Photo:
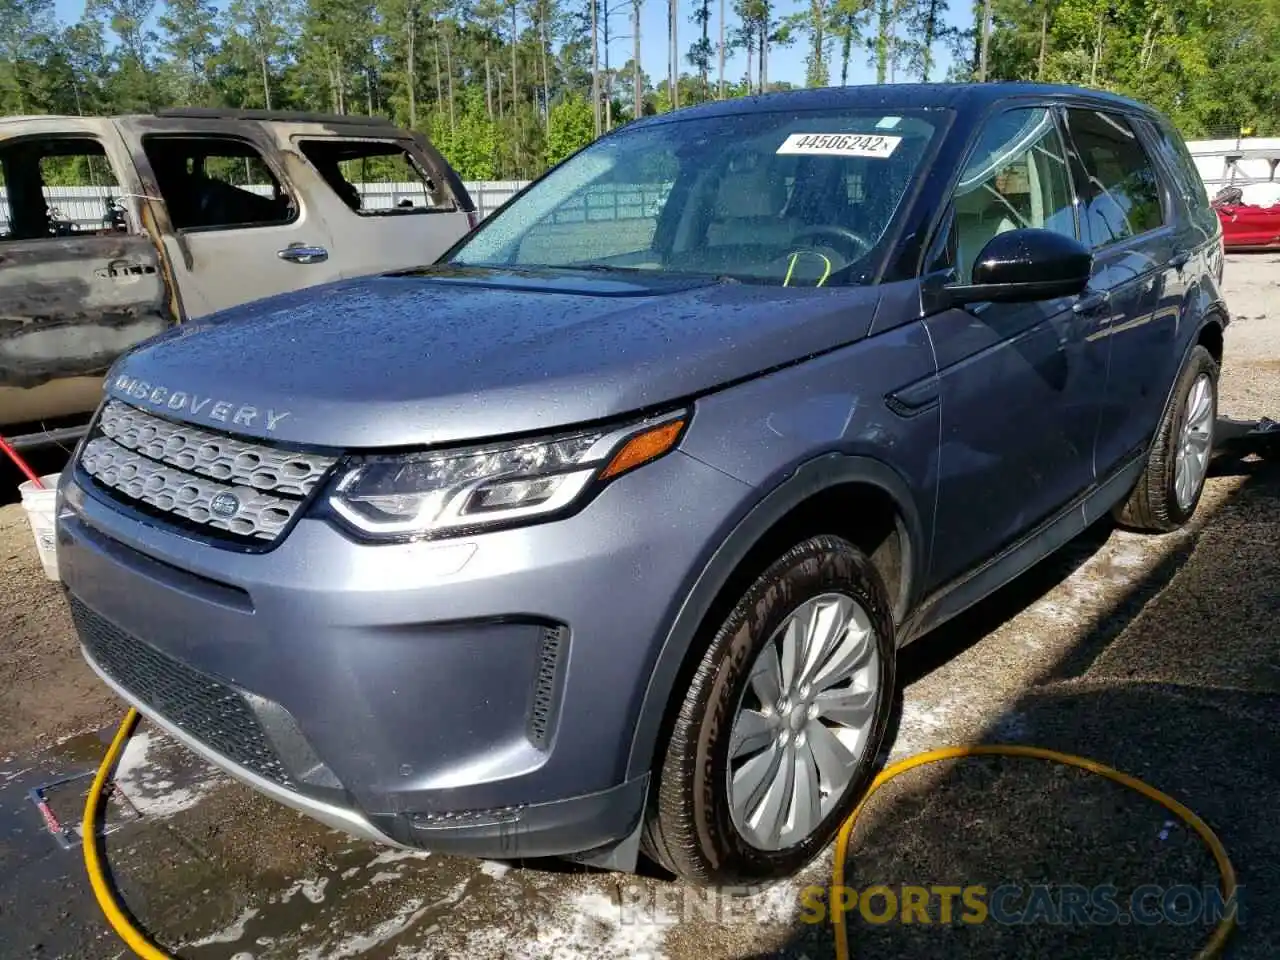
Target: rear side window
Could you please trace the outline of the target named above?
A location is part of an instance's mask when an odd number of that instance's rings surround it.
[[[229,137],[174,135],[149,135],[142,138],[142,146],[175,229],[184,230],[215,230],[238,229],[289,224],[297,218],[298,208],[294,199],[256,148],[247,142]]]
[[[1101,248],[1157,228],[1164,223],[1160,185],[1156,169],[1131,125],[1124,116],[1101,111],[1074,109],[1068,111],[1068,126],[1089,180],[1085,194],[1085,217],[1092,245]]]
[[[1189,151],[1181,137],[1173,130],[1162,127],[1158,129],[1162,142],[1168,148],[1179,183],[1180,188],[1193,209],[1204,209],[1210,206],[1206,185]]]
[[[321,139],[307,139],[298,141],[299,149],[349,209],[361,216],[381,216],[411,214],[456,209],[446,185],[436,181],[400,143],[393,141]]]
[[[1190,213],[1191,222],[1203,230],[1212,234],[1218,219],[1211,206],[1205,181],[1183,139],[1167,121],[1149,124],[1151,139],[1158,144],[1157,150],[1165,157],[1167,165],[1175,181],[1178,192],[1182,197]]]

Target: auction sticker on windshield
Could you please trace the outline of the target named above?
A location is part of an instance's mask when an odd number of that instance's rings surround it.
[[[796,133],[789,136],[777,150],[776,154],[798,154],[889,158],[903,138],[899,136],[876,135],[806,133]]]

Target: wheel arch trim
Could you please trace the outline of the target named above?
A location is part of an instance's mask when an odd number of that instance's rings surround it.
[[[627,778],[651,770],[657,740],[677,678],[699,630],[717,597],[753,548],[786,515],[807,500],[832,487],[855,483],[876,487],[885,493],[897,507],[899,531],[904,540],[903,575],[905,581],[900,598],[895,598],[895,613],[907,613],[916,601],[925,570],[927,540],[909,486],[895,470],[873,457],[829,453],[806,461],[760,499],[739,520],[692,581],[668,627],[648,679],[634,729],[626,769]]]
[[[1202,338],[1206,330],[1212,327],[1216,327],[1220,336],[1225,332],[1226,320],[1216,309],[1209,309],[1196,325],[1194,335],[1188,338],[1169,384],[1160,417],[1157,421],[1148,444],[1149,449],[1159,431],[1160,427],[1172,406],[1177,402],[1177,392],[1178,382],[1190,359],[1195,348],[1202,345]]]

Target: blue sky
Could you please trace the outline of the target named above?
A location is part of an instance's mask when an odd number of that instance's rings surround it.
[[[656,83],[666,76],[666,57],[667,5],[665,0],[644,0],[642,11],[642,66]],[[803,37],[789,48],[771,48],[769,56],[769,80],[787,81],[804,86],[806,45]],[[609,0],[610,6],[616,5],[617,13],[609,16],[620,39],[610,42],[610,64],[620,65],[630,59],[632,47],[631,35],[631,8],[629,0]],[[870,52],[864,48],[852,51],[850,63],[849,83],[875,82],[875,70],[870,61]],[[680,0],[683,19],[678,28],[678,40],[683,55],[699,35],[699,27],[688,18],[694,7],[692,0]],[[968,28],[972,17],[970,0],[953,0],[946,17],[947,24]],[[776,0],[775,11],[779,18],[808,8],[807,0]],[[746,68],[746,55],[728,57],[725,76],[740,79]],[[939,63],[930,79],[941,79],[950,64],[950,54],[940,44],[934,51]],[[709,30],[713,46],[717,41],[719,0],[712,0],[712,18]],[[839,50],[833,49],[832,83],[839,83]],[[732,0],[726,0],[729,15],[727,29],[731,32],[738,23],[732,14]],[[693,68],[684,60],[682,70],[691,73]],[[713,59],[713,78],[717,68]]]
[[[655,82],[666,76],[666,3],[662,0],[644,0],[642,11],[642,66]],[[787,81],[803,86],[805,48],[802,40],[791,47],[770,50],[769,80]],[[610,64],[618,67],[630,58],[632,49],[630,7],[629,0],[609,0],[617,9],[610,17],[617,38],[610,41]],[[852,52],[849,83],[874,82],[875,74],[866,48]],[[683,54],[696,38],[698,27],[688,18],[693,8],[693,0],[681,0],[682,21],[679,27],[679,43]],[[953,0],[945,19],[953,26],[969,27],[972,16],[969,0]],[[84,0],[56,0],[56,10],[60,19],[68,23],[78,20],[84,9]],[[807,8],[807,0],[777,0],[776,9],[779,17]],[[726,76],[740,78],[745,68],[745,56],[730,56],[726,68]],[[941,79],[950,63],[949,53],[941,45],[935,50],[938,66],[932,79]],[[718,36],[718,0],[713,0],[710,30],[713,44]],[[832,72],[832,83],[838,83],[838,52],[837,61]],[[730,13],[728,29],[733,30],[735,20]],[[685,61],[681,68],[687,72],[692,70]],[[214,0],[220,8],[225,5],[225,0]],[[733,0],[727,0],[727,6],[731,8]]]

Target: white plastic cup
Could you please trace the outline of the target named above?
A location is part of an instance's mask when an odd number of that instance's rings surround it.
[[[60,474],[56,473],[40,477],[45,489],[38,488],[31,480],[19,484],[21,499],[46,577],[55,582],[60,580],[57,561],[55,525],[57,487]]]

